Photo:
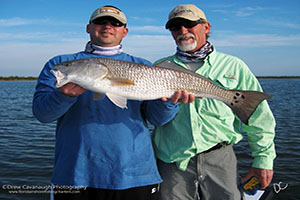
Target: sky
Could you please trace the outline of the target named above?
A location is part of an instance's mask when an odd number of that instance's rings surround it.
[[[211,25],[211,34],[209,41],[215,46],[216,50],[225,53],[241,58],[256,76],[300,76],[300,0],[213,0],[209,1],[199,0],[152,0],[148,1],[134,0],[25,0],[0,0],[0,76],[38,76],[45,63],[54,56],[62,54],[68,54],[82,51],[89,40],[89,36],[86,32],[86,26],[93,11],[104,5],[113,5],[121,9],[127,17],[129,32],[122,42],[124,52],[147,59],[152,62],[175,53],[176,46],[170,32],[164,28],[169,12],[179,4],[193,4],[202,9]]]

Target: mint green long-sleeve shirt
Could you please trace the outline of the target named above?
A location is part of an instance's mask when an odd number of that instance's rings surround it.
[[[176,117],[169,123],[165,125],[156,127],[154,134],[154,148],[156,152],[156,156],[163,161],[169,163],[176,162],[178,168],[184,171],[187,167],[190,159],[197,154],[207,150],[221,142],[225,142],[229,144],[236,144],[243,138],[243,134],[247,134],[249,144],[251,148],[254,159],[252,167],[267,169],[273,169],[273,161],[276,157],[274,141],[275,131],[275,120],[266,100],[261,103],[250,118],[248,125],[242,124],[238,117],[234,114],[229,107],[222,102],[214,99],[203,98],[197,99],[192,103],[184,104],[179,104],[179,111]],[[228,89],[248,90],[263,91],[258,81],[243,61],[236,57],[218,52],[215,50],[205,58],[203,65],[195,72],[208,78],[221,87]],[[182,67],[189,68],[175,55],[158,60],[157,63],[167,60],[177,64]]]

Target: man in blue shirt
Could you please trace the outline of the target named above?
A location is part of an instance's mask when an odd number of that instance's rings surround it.
[[[155,125],[162,125],[169,122],[178,113],[177,101],[183,93],[182,102],[187,101],[188,95],[184,92],[176,92],[170,102],[165,99],[152,101],[142,101],[128,100],[128,109],[122,109],[114,105],[107,97],[98,101],[93,101],[93,93],[73,83],[69,83],[59,89],[55,88],[55,78],[50,71],[56,64],[66,61],[96,57],[102,57],[151,65],[149,61],[126,54],[122,52],[121,40],[128,34],[126,15],[119,9],[112,6],[104,6],[94,11],[87,26],[87,32],[90,36],[90,40],[87,44],[85,50],[74,54],[56,56],[46,63],[38,79],[33,101],[33,114],[40,121],[44,123],[57,121],[54,171],[52,179],[55,200],[60,199],[103,199],[107,200],[128,199],[146,200],[154,198],[158,184],[162,181],[158,172],[156,165],[149,132],[145,124],[145,118]]]

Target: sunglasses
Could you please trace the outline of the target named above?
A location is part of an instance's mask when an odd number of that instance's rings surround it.
[[[95,20],[91,22],[97,25],[105,25],[109,22],[112,26],[116,27],[120,27],[125,25],[124,24],[117,20],[113,18],[97,18],[99,19],[95,19]]]
[[[170,25],[168,29],[173,32],[176,32],[180,30],[183,25],[186,28],[192,28],[197,25],[199,24],[203,24],[206,22],[204,21],[200,19],[200,20],[195,21],[183,20],[185,21],[181,20],[175,21],[171,24]]]

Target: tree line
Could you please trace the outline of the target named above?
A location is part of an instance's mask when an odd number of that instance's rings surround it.
[[[16,81],[21,80],[19,81],[24,80],[37,80],[37,77],[28,76],[28,77],[15,76],[11,76],[5,77],[0,76],[0,81]]]

